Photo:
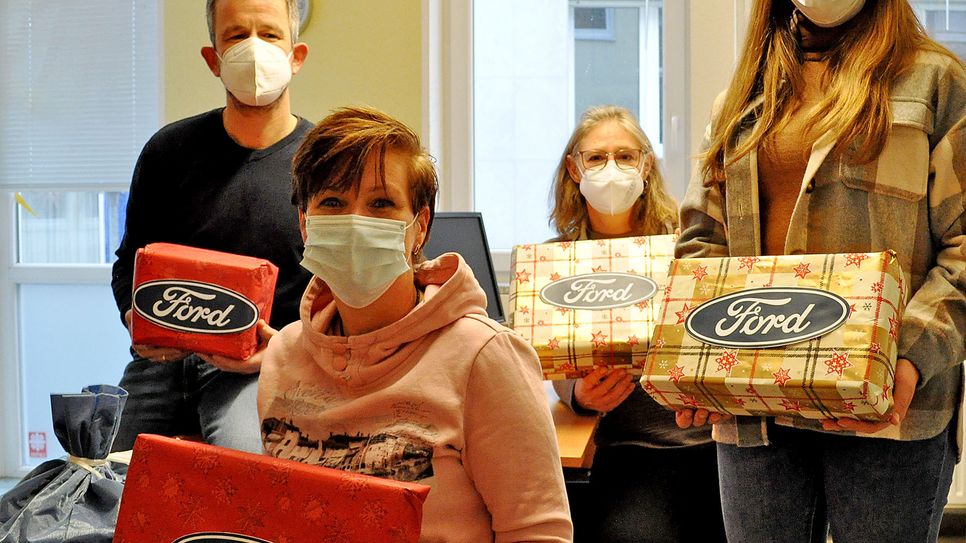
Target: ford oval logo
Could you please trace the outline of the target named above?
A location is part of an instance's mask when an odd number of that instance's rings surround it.
[[[658,288],[656,283],[649,278],[633,274],[614,272],[604,272],[572,276],[549,283],[540,290],[539,297],[546,303],[562,308],[600,310],[617,308],[632,305],[653,297]]]
[[[696,308],[688,315],[685,324],[686,332],[697,340],[717,346],[735,348],[765,348],[782,346],[807,340],[827,334],[842,325],[850,314],[850,305],[841,296],[822,290],[797,287],[773,287],[744,290],[709,300]]]
[[[242,535],[223,532],[205,532],[186,535],[175,540],[171,543],[272,543],[266,540],[249,536]]]
[[[134,310],[141,316],[149,321],[165,328],[182,331],[212,334],[224,334],[240,332],[252,327],[257,322],[258,310],[254,303],[239,293],[216,285],[201,282],[182,280],[158,280],[143,283],[135,289],[133,297]]]

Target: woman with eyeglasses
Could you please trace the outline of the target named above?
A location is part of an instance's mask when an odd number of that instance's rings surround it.
[[[650,541],[724,541],[717,481],[715,451],[709,430],[700,428],[678,429],[670,413],[649,397],[625,369],[598,369],[581,380],[554,381],[554,386],[562,401],[579,414],[603,414],[595,436],[596,450],[590,477],[590,511],[573,511],[576,534],[587,534],[597,542]],[[631,112],[620,106],[602,106],[586,110],[571,137],[557,167],[551,199],[553,204],[550,221],[560,236],[552,241],[571,241],[674,233],[678,221],[676,201],[667,193],[651,144]],[[701,511],[702,522],[693,522],[694,511]]]

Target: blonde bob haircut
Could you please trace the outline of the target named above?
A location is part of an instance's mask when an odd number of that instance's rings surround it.
[[[892,118],[890,92],[895,82],[912,65],[919,51],[932,51],[946,56],[961,64],[956,56],[928,36],[906,0],[866,0],[862,9],[847,25],[840,40],[828,53],[826,74],[822,86],[826,91],[825,97],[807,113],[807,117],[816,121],[811,129],[815,137],[828,134],[837,141],[831,153],[837,155],[854,145],[857,155],[871,161],[882,151],[891,128]],[[802,73],[803,55],[794,36],[791,21],[794,9],[791,0],[755,0],[742,55],[721,106],[712,125],[708,150],[702,157],[702,171],[706,185],[723,182],[727,166],[763,144],[767,145],[769,136],[783,129],[798,105],[796,101],[805,85]],[[757,119],[749,136],[737,144],[738,133],[746,126],[748,109],[759,96],[764,100],[756,112]]]
[[[579,237],[582,229],[588,222],[587,202],[580,192],[577,180],[572,177],[567,166],[567,159],[576,153],[579,145],[589,132],[602,123],[614,120],[637,141],[645,155],[645,163],[650,158],[652,164],[644,180],[645,184],[643,192],[632,208],[632,223],[636,227],[632,234],[641,235],[663,234],[667,230],[666,225],[677,226],[678,222],[677,203],[668,193],[653,151],[653,147],[633,114],[625,108],[611,105],[590,108],[583,113],[569,140],[557,166],[550,196],[551,211],[549,223],[562,238],[574,240]]]

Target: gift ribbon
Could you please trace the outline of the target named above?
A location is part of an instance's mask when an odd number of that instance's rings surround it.
[[[132,451],[122,451],[109,454],[105,459],[92,459],[68,455],[68,461],[88,471],[97,477],[103,477],[103,475],[94,468],[106,466],[109,462],[125,464],[130,464]]]

